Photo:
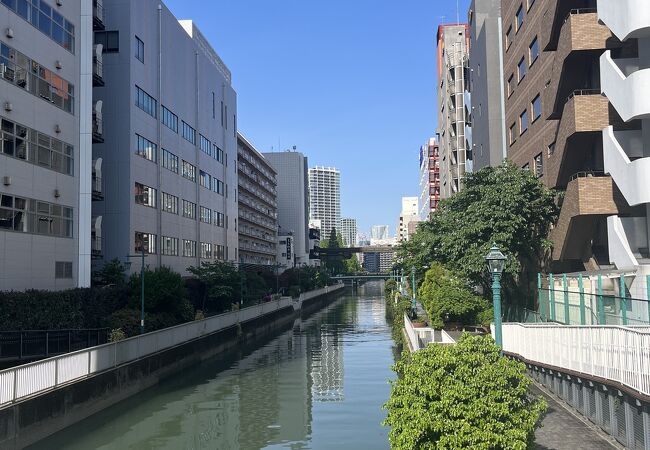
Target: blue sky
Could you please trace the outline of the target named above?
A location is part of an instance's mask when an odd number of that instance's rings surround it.
[[[437,26],[442,22],[456,22],[456,0],[332,0],[317,2],[306,0],[237,0],[231,1],[167,0],[166,4],[178,18],[194,20],[233,73],[233,83],[238,95],[238,127],[260,151],[282,150],[295,146],[309,157],[310,165],[335,166],[341,170],[342,186],[342,216],[357,218],[360,232],[367,232],[373,224],[388,224],[393,235],[401,207],[401,196],[418,196],[418,149],[436,130],[436,83],[435,38]],[[459,0],[461,22],[465,21],[469,0]]]

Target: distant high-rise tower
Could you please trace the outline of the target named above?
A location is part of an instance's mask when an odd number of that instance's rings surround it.
[[[309,168],[309,187],[310,209],[310,220],[321,220],[321,238],[325,240],[329,239],[332,229],[336,228],[338,233],[340,230],[341,211],[340,204],[340,171],[332,167],[319,167]]]
[[[341,233],[343,241],[346,247],[353,247],[357,245],[357,223],[356,219],[348,218],[341,218]]]
[[[388,239],[389,235],[389,226],[387,225],[373,225],[371,231],[371,239],[374,240],[383,240]]]
[[[420,221],[418,213],[418,197],[402,197],[402,208],[399,220],[398,229],[398,241],[408,241],[415,228],[415,224]]]

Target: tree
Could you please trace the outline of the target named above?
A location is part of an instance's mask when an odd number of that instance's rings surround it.
[[[506,162],[495,168],[488,167],[467,176],[464,189],[454,196],[441,202],[439,210],[433,213],[429,221],[421,223],[411,240],[401,245],[397,253],[403,269],[410,270],[411,266],[419,267],[438,261],[487,293],[491,291],[491,277],[486,269],[484,257],[494,241],[508,255],[503,281],[506,301],[513,299],[522,299],[522,304],[534,296],[534,280],[552,246],[547,237],[551,226],[557,219],[559,211],[554,199],[554,193],[543,185],[530,171],[520,169],[510,162]]]
[[[394,367],[400,376],[392,385],[391,395],[384,407],[389,412],[384,424],[391,427],[389,438],[392,449],[399,450],[475,448],[480,449],[527,449],[533,441],[535,430],[546,407],[544,400],[531,398],[527,390],[532,382],[525,374],[525,365],[500,356],[499,349],[489,337],[472,336],[465,334],[455,346],[431,345],[412,354],[406,354]]]
[[[323,261],[327,271],[333,275],[346,273],[346,266],[342,256],[334,255],[329,255]],[[342,239],[338,235],[335,228],[332,228],[329,240],[321,243],[321,248],[338,249],[343,247]]]
[[[92,273],[92,282],[93,286],[107,286],[111,285],[120,286],[124,285],[126,281],[126,266],[116,258],[105,263],[102,268]]]
[[[426,273],[424,281],[418,291],[418,297],[424,306],[433,327],[440,329],[448,322],[454,322],[466,325],[477,325],[480,319],[479,315],[490,308],[488,303],[481,297],[474,294],[465,281],[458,277],[438,263],[434,263]]]
[[[194,275],[201,283],[204,287],[200,291],[201,300],[200,307],[203,312],[209,311],[207,310],[218,312],[228,309],[233,302],[238,302],[240,297],[241,275],[234,265],[220,261],[213,262],[202,262],[199,267],[190,266],[187,270]]]

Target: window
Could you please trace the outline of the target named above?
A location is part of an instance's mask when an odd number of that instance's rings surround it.
[[[523,170],[527,170],[530,171],[530,167],[529,163],[527,163],[523,166],[522,167]]]
[[[186,122],[182,121],[182,137],[191,143],[195,145],[196,143],[196,133],[195,129],[188,125]]]
[[[212,177],[204,171],[200,170],[199,173],[199,184],[203,187],[208,188],[206,189],[211,189],[212,183]]]
[[[528,127],[528,114],[527,109],[520,114],[519,121],[519,127],[520,135],[524,134],[527,131]]]
[[[212,210],[208,208],[201,206],[200,209],[200,221],[206,223],[211,224],[212,222],[212,215],[211,217]]]
[[[548,149],[548,157],[550,157],[554,154],[555,148],[555,142],[554,142],[549,145],[547,151]]]
[[[0,230],[73,238],[73,208],[32,199],[5,194],[0,194]]]
[[[183,200],[183,216],[187,218],[194,219],[196,219],[196,204],[192,202],[185,200]]]
[[[154,188],[135,182],[135,203],[141,205],[154,208],[156,207],[156,202],[157,192]]]
[[[162,236],[161,243],[161,249],[162,247],[161,253],[162,255],[173,256],[178,256],[178,239],[172,237]]]
[[[225,217],[223,213],[216,211],[214,212],[215,220],[215,225],[223,228],[225,225]]]
[[[541,178],[542,177],[544,173],[543,164],[543,157],[542,153],[541,153],[534,157],[535,174],[537,178]]]
[[[157,101],[143,90],[136,85],[136,99],[135,104],[141,109],[148,114],[157,119]]]
[[[215,94],[216,93],[212,92],[212,118],[215,119],[216,117],[216,101]]]
[[[536,36],[531,44],[530,43],[529,50],[529,66],[532,66],[538,58],[539,56],[539,44],[538,39]]]
[[[184,160],[182,162],[182,176],[194,182],[196,182],[196,167],[190,163]]]
[[[75,29],[74,25],[62,16],[57,9],[52,8],[45,0],[2,0],[2,3],[33,26],[56,42],[61,46],[74,54],[75,50]]]
[[[220,180],[216,178],[213,178],[213,191],[219,194],[224,195],[224,183]]]
[[[73,279],[73,267],[72,262],[55,261],[55,279]]]
[[[515,31],[518,32],[521,28],[523,24],[524,18],[524,14],[523,5],[524,4],[520,5],[515,16]]]
[[[135,57],[143,63],[144,63],[144,42],[136,36],[135,37]]]
[[[512,43],[512,26],[510,26],[507,31],[506,34],[505,39],[506,51],[509,49]]]
[[[157,162],[157,145],[145,138],[141,136],[136,134],[136,154],[148,160],[153,162]]]
[[[15,158],[68,175],[74,175],[74,147],[64,142],[4,118],[0,118],[0,153]]]
[[[510,98],[514,91],[514,74],[512,74],[508,80],[507,85],[508,94],[508,98]]]
[[[103,45],[102,53],[119,53],[119,31],[96,31],[94,34],[94,43]]]
[[[75,94],[74,85],[38,63],[0,41],[0,78],[28,92],[69,113],[74,114],[74,102]]]
[[[224,153],[222,149],[220,148],[215,144],[213,144],[213,152],[212,154],[215,159],[223,164],[224,160]]]
[[[524,78],[526,74],[526,70],[525,57],[524,59],[523,56],[518,65],[518,82],[521,83],[521,82]]]
[[[530,9],[533,5],[535,2],[535,0],[528,0],[528,3],[527,10],[531,10]]]
[[[178,134],[178,117],[163,105],[162,108],[162,123],[169,128]]]
[[[212,145],[210,141],[202,135],[200,133],[200,149],[206,154],[211,156],[212,154]]]
[[[154,254],[157,252],[156,245],[156,236],[155,234],[140,232],[135,231],[135,236],[135,248],[134,246],[135,253],[142,253],[143,249],[144,252],[150,254]]]
[[[516,140],[516,125],[514,124],[512,124],[509,129],[509,141],[510,145],[513,145]]]
[[[177,174],[179,173],[179,157],[174,154],[164,149],[163,148],[161,154],[162,166],[165,168]]]
[[[225,250],[225,246],[216,244],[215,247],[215,259],[220,260],[225,260],[225,254],[226,254]]]
[[[541,97],[539,93],[533,100],[531,104],[532,111],[533,115],[533,122],[534,122],[540,117],[542,113],[541,109],[542,105],[541,104]]]
[[[200,245],[200,257],[203,259],[212,259],[212,244],[208,243],[201,242]]]
[[[183,256],[186,257],[196,257],[196,241],[182,239],[183,249]]]
[[[168,193],[162,192],[162,210],[169,213],[174,214],[178,214],[178,197]]]

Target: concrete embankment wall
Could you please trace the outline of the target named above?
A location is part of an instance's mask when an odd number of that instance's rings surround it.
[[[316,311],[337,297],[344,289],[327,292],[319,291],[304,294],[300,300],[266,313],[260,308],[260,314],[219,330],[106,370],[5,405],[0,410],[0,449],[19,449],[34,443],[146,389],[154,386],[164,379],[196,365],[205,360],[236,351],[244,345],[260,342],[292,327],[295,319]]]

